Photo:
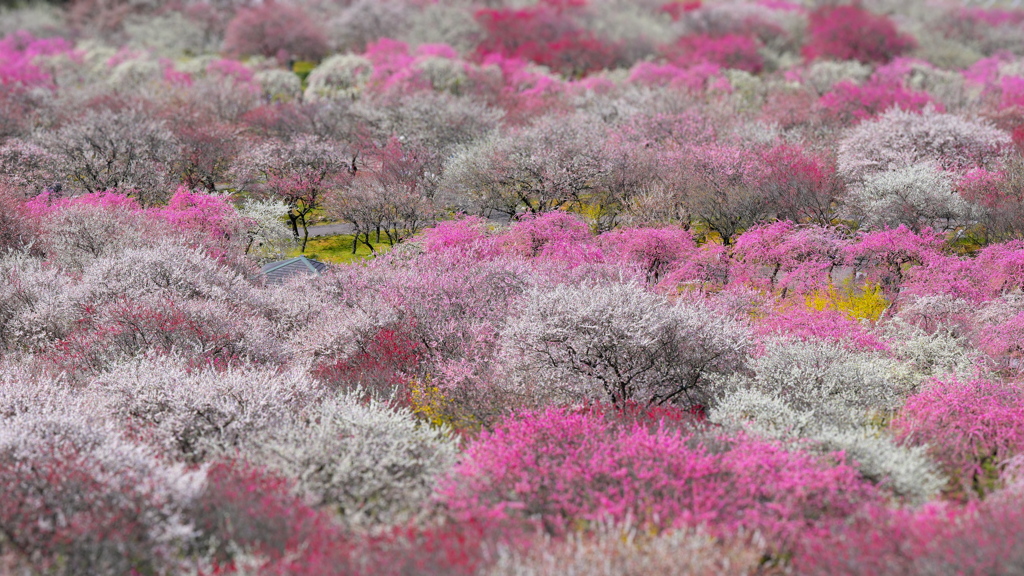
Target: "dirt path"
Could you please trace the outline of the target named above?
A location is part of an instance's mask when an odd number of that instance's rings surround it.
[[[342,234],[354,234],[354,228],[352,224],[348,223],[335,223],[333,224],[327,224],[308,226],[309,235],[311,238],[321,236],[330,236]]]

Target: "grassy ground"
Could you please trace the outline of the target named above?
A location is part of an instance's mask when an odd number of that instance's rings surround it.
[[[307,78],[311,71],[317,66],[317,62],[309,61],[298,61],[293,64],[292,70],[300,79],[303,91],[307,86]]]
[[[361,240],[354,255],[352,251],[353,235],[337,235],[335,236],[323,236],[309,239],[305,253],[306,257],[326,262],[339,264],[348,263],[369,257],[373,254]],[[386,252],[391,247],[385,242],[378,243],[370,241],[377,253]],[[288,254],[289,257],[295,257],[300,255],[299,248],[297,247]]]

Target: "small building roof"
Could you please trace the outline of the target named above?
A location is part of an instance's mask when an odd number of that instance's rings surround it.
[[[320,275],[327,267],[326,263],[310,259],[304,256],[300,256],[286,260],[268,263],[261,268],[261,275],[265,276],[267,284],[281,284],[298,275]]]

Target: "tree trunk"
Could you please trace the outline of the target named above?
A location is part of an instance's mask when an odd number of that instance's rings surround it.
[[[307,245],[309,234],[308,230],[308,226],[305,218],[305,214],[299,213],[298,219],[301,224],[303,232],[302,243],[302,247],[300,253],[304,253]]]

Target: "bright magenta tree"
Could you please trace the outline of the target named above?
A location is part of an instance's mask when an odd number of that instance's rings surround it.
[[[912,37],[900,33],[892,21],[883,16],[874,14],[857,4],[851,5],[832,6],[827,4],[810,13],[809,39],[804,48],[804,54],[808,59],[825,58],[840,60],[857,60],[867,63],[885,63],[915,47],[916,43]]]

